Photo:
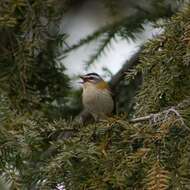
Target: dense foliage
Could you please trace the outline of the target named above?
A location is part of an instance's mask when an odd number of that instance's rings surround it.
[[[61,35],[55,31],[55,23],[64,11],[60,11],[61,7],[71,6],[74,1],[63,1],[63,4],[55,4],[59,1],[32,1],[18,0],[16,1],[0,1],[1,6],[0,29],[2,42],[0,46],[0,75],[1,79],[0,114],[0,169],[1,177],[0,181],[7,182],[10,189],[45,189],[43,190],[62,188],[69,190],[126,190],[138,189],[159,190],[174,189],[186,190],[190,189],[190,104],[190,10],[189,6],[161,26],[166,30],[163,34],[147,43],[140,57],[140,62],[130,73],[126,79],[133,78],[136,74],[141,73],[143,77],[143,82],[136,97],[133,117],[138,119],[129,121],[126,113],[100,122],[84,126],[75,122],[62,119],[58,120],[58,111],[53,109],[52,102],[67,104],[68,78],[64,73],[64,69],[54,60],[58,53],[58,44],[65,39],[65,35]],[[118,31],[129,26],[121,27],[124,22],[117,22],[116,27]],[[146,17],[139,21],[142,24]],[[63,111],[68,112],[65,106]]]
[[[16,1],[0,1],[0,39],[1,43],[0,48],[0,74],[1,82],[0,86],[2,91],[10,98],[12,104],[17,110],[22,111],[46,110],[52,102],[62,100],[62,103],[66,102],[65,97],[68,90],[68,77],[62,72],[65,70],[63,65],[62,65],[54,60],[59,54],[59,50],[66,36],[59,33],[59,27],[57,26],[64,11],[61,9],[64,3],[57,5],[56,1],[31,1],[20,0]]]

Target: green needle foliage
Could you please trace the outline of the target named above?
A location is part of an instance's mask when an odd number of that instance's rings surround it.
[[[0,170],[2,181],[6,181],[11,187],[11,189],[40,189],[47,190],[64,188],[68,190],[140,190],[144,189],[153,190],[190,190],[190,184],[190,111],[190,61],[189,57],[190,41],[190,6],[189,6],[170,20],[164,24],[165,32],[160,36],[147,43],[140,59],[140,64],[134,70],[134,75],[140,71],[143,75],[143,84],[136,98],[136,104],[134,116],[137,119],[129,121],[126,114],[111,118],[107,120],[85,126],[72,121],[59,120],[52,122],[46,117],[38,112],[28,113],[20,113],[12,108],[12,103],[6,94],[1,96],[0,103]]]
[[[1,40],[0,49],[0,80],[1,82],[0,87],[1,91],[5,92],[10,99],[13,107],[20,111],[29,111],[31,112],[35,109],[40,110],[38,109],[44,110],[54,101],[59,101],[61,98],[63,103],[67,101],[63,98],[63,94],[67,95],[69,84],[68,86],[69,78],[62,72],[66,69],[56,62],[55,58],[59,55],[58,51],[66,38],[66,34],[59,34],[59,29],[57,26],[65,10],[61,7],[67,7],[68,1],[57,4],[59,1],[32,1],[26,0],[4,1],[4,0],[0,2],[0,42]]]

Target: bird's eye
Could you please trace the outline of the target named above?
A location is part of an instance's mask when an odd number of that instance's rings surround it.
[[[94,78],[92,77],[88,77],[88,80],[94,80]]]

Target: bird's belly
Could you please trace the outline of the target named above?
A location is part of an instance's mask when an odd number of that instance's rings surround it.
[[[87,91],[83,92],[83,102],[84,106],[87,110],[93,114],[100,115],[104,114],[106,115],[112,112],[113,108],[113,100],[109,92],[108,91],[90,90],[91,91]]]

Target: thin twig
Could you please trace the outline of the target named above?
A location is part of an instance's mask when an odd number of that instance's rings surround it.
[[[155,114],[151,114],[143,117],[135,118],[130,120],[131,123],[135,123],[144,121],[148,121],[153,125],[155,125],[168,120],[171,116],[171,113],[175,114],[176,118],[177,116],[178,121],[180,121],[181,125],[188,131],[190,132],[190,128],[186,125],[182,117],[178,111],[173,107],[170,108],[161,112]]]
[[[131,119],[130,122],[133,123],[140,122],[150,120],[152,116],[152,114],[147,116]]]

